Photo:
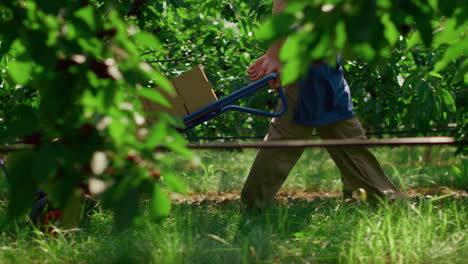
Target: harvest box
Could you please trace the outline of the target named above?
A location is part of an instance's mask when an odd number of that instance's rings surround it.
[[[171,95],[159,88],[155,88],[162,94],[163,94],[171,105],[170,109],[157,103],[145,98],[141,98],[143,103],[145,112],[151,113],[158,112],[163,112],[182,118],[196,111],[205,106],[217,101],[217,98],[213,90],[213,87],[200,66],[196,66],[196,67],[171,80],[171,82],[175,89],[175,93]],[[146,120],[150,123],[154,122],[156,118],[154,115],[149,115]]]

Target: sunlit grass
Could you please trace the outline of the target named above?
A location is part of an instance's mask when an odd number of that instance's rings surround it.
[[[144,217],[136,227],[121,233],[112,232],[108,227],[113,217],[110,213],[95,214],[88,228],[71,232],[61,231],[55,235],[44,234],[33,229],[23,222],[2,232],[0,258],[2,263],[188,263],[374,263],[465,263],[468,251],[468,213],[466,200],[455,200],[423,201],[416,205],[405,202],[372,207],[362,203],[346,204],[337,199],[318,199],[312,202],[297,201],[286,206],[274,207],[259,215],[247,216],[238,214],[238,200],[222,206],[212,205],[182,204],[176,205],[170,216],[162,222],[157,224]]]
[[[453,148],[435,146],[431,148],[429,153],[426,147],[415,147],[373,148],[372,150],[387,174],[401,189],[405,190],[424,187],[443,186],[466,190],[468,185],[468,157],[455,156]],[[242,152],[230,151],[198,151],[194,153],[201,163],[198,167],[188,166],[184,163],[173,164],[190,190],[197,193],[203,193],[216,191],[226,192],[237,191],[241,189],[256,154],[256,150],[246,150]],[[284,185],[283,190],[339,192],[342,187],[338,170],[326,151],[322,149],[307,149],[294,168]]]
[[[441,197],[430,200],[414,199],[397,203],[372,206],[362,202],[349,204],[338,198],[317,197],[309,201],[298,199],[283,200],[262,214],[250,216],[239,214],[239,200],[235,198],[231,200],[184,203],[175,203],[170,216],[159,223],[152,222],[146,215],[147,202],[140,205],[144,214],[132,229],[119,233],[113,230],[113,212],[97,212],[91,218],[90,224],[78,230],[57,230],[52,234],[44,233],[33,228],[27,218],[20,219],[16,223],[0,225],[0,263],[464,263],[468,257],[468,199],[454,196]],[[373,150],[388,174],[403,190],[433,187],[440,190],[440,186],[465,190],[467,186],[467,157],[453,156],[453,148],[433,148],[431,160],[425,154],[425,148],[383,148]],[[199,151],[199,162],[176,161],[172,164],[191,191],[196,193],[225,192],[239,192],[255,155],[255,151],[235,152],[219,152]],[[339,192],[341,188],[338,171],[326,152],[321,150],[307,150],[292,172],[283,190],[322,192]],[[7,202],[0,202],[0,220],[5,219]],[[7,182],[2,181],[2,194],[6,193]]]

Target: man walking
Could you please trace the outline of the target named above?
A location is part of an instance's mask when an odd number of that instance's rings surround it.
[[[285,92],[289,106],[287,112],[281,117],[272,119],[265,141],[303,139],[309,138],[315,127],[321,139],[362,139],[366,138],[360,123],[354,114],[349,87],[343,75],[343,69],[341,65],[341,59],[338,55],[336,68],[319,62],[311,64],[307,73],[302,79],[286,87]],[[280,148],[276,149],[260,149],[253,164],[241,194],[241,202],[246,210],[266,208],[273,199],[304,150],[300,148]],[[385,197],[392,199],[397,199],[403,197],[400,192],[385,174],[373,154],[365,147],[328,147],[328,151],[340,171],[345,195],[351,195],[353,190],[360,188],[364,189],[370,198]],[[283,41],[278,41],[271,46],[266,53],[255,62],[248,70],[249,79],[256,81],[269,74],[276,72],[281,74],[281,63],[279,59],[279,54]],[[275,0],[273,10],[274,15],[282,11],[285,7],[285,3],[281,0]],[[279,77],[274,85],[279,86]]]

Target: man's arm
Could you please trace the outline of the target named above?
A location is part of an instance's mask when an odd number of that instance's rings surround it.
[[[275,43],[271,45],[267,51],[267,55],[268,54],[275,57],[279,60],[279,53],[284,42],[284,40],[282,39],[275,42]],[[275,0],[273,6],[273,15],[276,15],[282,12],[286,6],[286,3],[282,0]]]
[[[279,58],[279,53],[284,42],[284,40],[278,40],[273,44],[269,47],[265,55],[261,56],[253,65],[248,68],[248,73],[249,77],[252,81],[256,81],[272,73],[276,73],[280,74],[281,68],[281,64]],[[275,15],[282,12],[286,6],[286,3],[282,0],[275,0],[273,6],[273,15]],[[280,86],[280,77],[272,84],[275,88]]]

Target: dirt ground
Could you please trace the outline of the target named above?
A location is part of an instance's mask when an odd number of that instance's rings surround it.
[[[240,192],[209,192],[205,194],[191,193],[187,195],[171,194],[171,198],[175,203],[186,204],[222,204],[240,200]],[[444,186],[434,186],[436,187],[424,188],[419,188],[406,191],[405,194],[408,199],[415,199],[418,197],[422,197],[428,199],[444,199],[448,198],[453,199],[463,199],[468,198],[468,191],[452,189]],[[289,202],[310,202],[318,200],[324,200],[330,198],[340,198],[342,193],[334,192],[307,192],[291,190],[286,190],[278,193],[276,196],[276,200],[286,205]]]

